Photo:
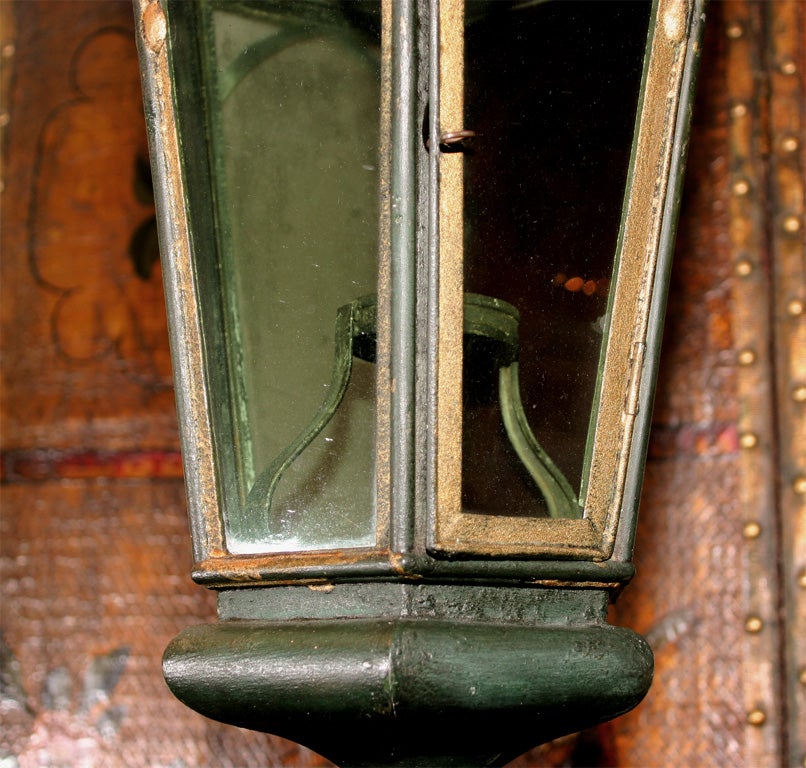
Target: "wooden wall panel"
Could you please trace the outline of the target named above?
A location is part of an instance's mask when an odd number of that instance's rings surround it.
[[[26,2],[13,5],[17,31],[13,53],[4,64],[11,70],[4,174],[2,259],[4,356],[3,365],[3,440],[6,451],[39,448],[114,450],[131,447],[177,447],[169,355],[164,343],[165,315],[158,261],[138,268],[128,251],[136,232],[154,217],[153,202],[149,200],[147,151],[131,10],[126,2]]]
[[[0,399],[0,762],[5,766],[326,766],[328,761],[285,741],[209,722],[176,702],[162,682],[159,657],[167,641],[182,627],[214,617],[214,597],[189,581],[190,559],[159,265],[153,246],[153,210],[145,165],[146,148],[129,2],[0,2],[2,173],[0,300],[3,363]],[[535,749],[512,763],[513,768],[546,766],[799,765],[804,757],[804,544],[804,345],[803,133],[805,9],[799,0],[768,3],[729,0],[711,2],[637,545],[638,575],[613,608],[613,619],[645,633],[656,651],[656,681],[644,704],[612,724]]]

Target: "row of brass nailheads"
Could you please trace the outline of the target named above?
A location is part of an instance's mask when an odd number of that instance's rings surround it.
[[[731,191],[737,198],[746,198],[751,192],[751,183],[747,178],[739,177],[732,182]],[[744,256],[734,264],[734,273],[741,278],[750,277],[754,270],[754,263]],[[740,366],[749,367],[755,364],[757,360],[756,352],[748,347],[737,351],[736,360]],[[746,720],[748,724],[756,727],[761,726],[766,722],[766,713],[763,708],[757,707],[746,713]],[[762,527],[757,521],[749,521],[744,524],[743,535],[748,542],[757,539],[762,535]],[[726,35],[731,40],[738,40],[743,37],[745,31],[742,24],[734,21],[726,26]],[[745,632],[756,634],[763,629],[763,620],[757,616],[748,616],[745,620]],[[748,108],[744,102],[737,102],[730,105],[729,114],[734,121],[747,116]],[[758,436],[752,432],[745,432],[739,435],[739,445],[745,449],[754,448],[758,443]]]
[[[782,231],[788,235],[798,234],[802,228],[802,216],[791,214],[784,217],[781,222]],[[787,154],[792,154],[799,150],[801,144],[795,135],[784,135],[778,143],[781,150]],[[787,303],[786,310],[788,315],[793,318],[802,316],[804,312],[804,301],[799,298],[793,298]],[[744,524],[743,535],[746,540],[755,540],[763,533],[759,523],[751,521]],[[747,713],[747,722],[754,726],[762,726],[766,721],[766,714],[762,708],[756,708]],[[744,36],[744,27],[739,21],[729,22],[726,28],[726,36],[733,41]],[[750,194],[751,186],[747,179],[740,178],[733,182],[732,191],[738,198]],[[749,366],[756,362],[756,354],[751,348],[738,351],[737,359],[738,365]],[[736,274],[740,277],[749,277],[754,269],[753,263],[747,259],[740,259],[735,266]],[[797,74],[797,66],[794,60],[787,58],[780,62],[778,66],[779,72],[787,77]],[[757,616],[749,616],[745,623],[746,631],[753,634],[761,632],[764,626],[763,620]],[[806,403],[806,383],[795,384],[791,391],[791,398],[798,403]],[[741,434],[739,441],[741,448],[751,449],[757,446],[758,438],[753,432]],[[806,474],[795,478],[792,485],[793,491],[799,495],[806,495]],[[734,104],[730,109],[731,118],[737,119],[746,115],[748,111],[747,105],[740,102]],[[806,569],[802,569],[798,575],[798,586],[802,589],[806,589]],[[800,668],[799,677],[800,684],[806,686],[806,666]],[[801,763],[806,768],[806,755]]]
[[[786,235],[794,235],[800,232],[802,225],[801,216],[790,214],[781,219],[781,228]],[[801,144],[795,135],[784,135],[778,142],[780,149],[787,154],[793,154],[799,150]],[[745,178],[737,178],[732,185],[732,193],[738,197],[746,197],[751,191],[751,183]],[[754,264],[748,258],[742,258],[735,263],[735,271],[738,277],[748,277],[754,272]],[[751,541],[756,539],[762,534],[762,527],[758,522],[750,521],[744,524],[743,535],[746,540]],[[757,707],[747,713],[747,723],[753,726],[763,726],[767,719],[764,709]],[[757,634],[763,630],[765,624],[760,616],[751,615],[746,618],[745,629],[748,633]],[[746,347],[737,353],[737,363],[742,366],[752,366],[756,361],[756,352]],[[804,301],[799,298],[791,298],[786,307],[787,314],[791,317],[800,317],[804,312]],[[745,29],[739,21],[732,21],[726,27],[726,36],[733,41],[743,37]],[[752,432],[745,432],[739,436],[739,445],[745,449],[754,449],[758,444],[758,436]],[[747,115],[749,109],[744,102],[736,102],[729,108],[730,116],[734,119],[739,119]],[[793,60],[787,59],[779,63],[779,73],[789,76],[797,74],[797,65]],[[792,400],[799,403],[806,403],[806,384],[796,384],[791,391]],[[793,491],[800,495],[806,495],[806,476],[798,476],[793,482]],[[798,586],[806,589],[806,569],[798,574]],[[799,675],[799,682],[806,687],[806,666],[801,668]],[[806,768],[806,756],[802,764]]]
[[[744,27],[741,22],[737,21],[729,22],[726,28],[726,34],[729,39],[736,40],[744,37]],[[790,76],[797,73],[797,66],[795,61],[789,58],[786,58],[779,62],[778,67],[780,73],[784,75]]]
[[[787,215],[782,222],[782,227],[785,233],[793,235],[799,233],[802,227],[802,217],[795,215]],[[781,138],[780,146],[783,151],[789,154],[796,152],[800,145],[797,137],[793,135],[788,135]],[[804,312],[804,301],[796,298],[789,301],[786,312],[792,317],[801,317]],[[792,399],[798,403],[806,403],[806,383],[795,384],[791,392]],[[783,75],[792,76],[797,74],[797,66],[795,60],[787,59],[779,63],[779,70]],[[806,495],[806,474],[796,476],[792,485],[793,491],[800,496]],[[806,589],[806,568],[802,568],[797,575],[797,584],[800,589]],[[806,686],[806,666],[802,666],[799,672],[799,684]],[[801,762],[806,768],[806,755]]]
[[[15,55],[16,49],[13,42],[5,42],[0,48],[0,58],[5,61],[9,60]],[[10,115],[4,104],[0,112],[0,129],[5,128],[10,123]],[[5,180],[0,177],[0,193],[5,192]]]
[[[0,57],[6,60],[12,58],[16,51],[14,43],[9,42],[2,45],[0,49]],[[5,127],[10,122],[10,116],[7,110],[3,109],[0,113],[0,127]]]
[[[801,216],[791,214],[782,219],[782,230],[788,234],[796,234],[802,229]],[[800,146],[798,138],[793,135],[787,135],[781,138],[779,145],[784,152],[790,154],[796,152]],[[749,259],[743,258],[735,264],[735,273],[741,277],[749,277],[754,270],[754,264]],[[793,298],[788,303],[786,309],[790,317],[801,317],[805,310],[803,299]],[[732,185],[732,192],[740,198],[750,193],[751,187],[748,179],[738,178]],[[740,39],[744,34],[744,27],[739,21],[729,22],[726,28],[728,38],[734,40]],[[738,353],[737,362],[744,366],[752,365],[756,360],[755,351],[745,348]],[[796,384],[791,391],[792,400],[799,403],[806,403],[806,384]],[[753,432],[741,434],[739,441],[741,447],[749,449],[757,446],[758,438]],[[779,71],[786,76],[798,73],[796,64],[791,58],[779,63]],[[800,495],[806,495],[806,476],[797,476],[793,482],[793,491]],[[732,117],[737,118],[745,116],[748,110],[746,104],[739,102],[732,106],[730,112]]]

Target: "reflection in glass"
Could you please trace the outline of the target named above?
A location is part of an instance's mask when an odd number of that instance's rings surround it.
[[[357,359],[338,409],[304,449],[271,478],[276,460],[308,430],[332,388],[337,311],[361,295],[376,293],[379,198],[380,2],[262,3],[211,3],[205,18],[206,34],[214,41],[213,145],[227,319],[236,432],[234,448],[241,477],[241,508],[228,514],[228,549],[240,553],[342,548],[375,545],[374,477],[375,375],[372,363]]]
[[[514,306],[520,315],[519,360],[523,414],[536,439],[579,497],[584,479],[586,446],[604,333],[607,329],[609,283],[612,277],[648,27],[649,2],[523,2],[466,0],[465,81],[465,127],[477,133],[473,144],[465,151],[465,290],[503,300]],[[507,436],[498,396],[497,373],[467,359],[464,367],[463,510],[471,513],[542,517],[550,514],[546,500]]]

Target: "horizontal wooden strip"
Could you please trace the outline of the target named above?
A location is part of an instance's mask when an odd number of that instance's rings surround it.
[[[3,451],[0,455],[0,482],[7,483],[39,482],[56,479],[117,478],[156,478],[179,479],[183,477],[181,453],[175,450],[140,450],[109,452],[90,451],[82,450],[71,452],[46,449]]]

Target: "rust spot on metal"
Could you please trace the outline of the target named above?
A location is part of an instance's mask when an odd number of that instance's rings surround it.
[[[390,565],[397,573],[404,574],[406,573],[405,562],[403,555],[396,553],[392,553],[389,558]]]
[[[665,11],[663,15],[663,28],[667,41],[673,44],[678,44],[682,41],[687,25],[687,3],[681,0],[670,5]]]
[[[577,581],[570,580],[552,579],[532,579],[527,583],[533,586],[567,588],[587,588],[617,590],[624,586],[621,582],[616,582]]]
[[[167,24],[165,16],[159,0],[152,0],[145,9],[142,16],[145,38],[149,48],[155,53],[159,52],[164,44],[167,36]]]
[[[195,562],[192,578],[197,582],[211,588],[217,588],[241,584],[260,585],[300,584],[327,587],[332,585],[334,576],[330,571],[323,574],[322,570],[353,566],[365,566],[373,568],[389,564],[391,557],[389,551],[360,549],[352,550],[336,550],[324,552],[296,552],[253,555],[236,555],[211,550],[209,558]],[[316,569],[319,573],[311,573],[309,569]]]

